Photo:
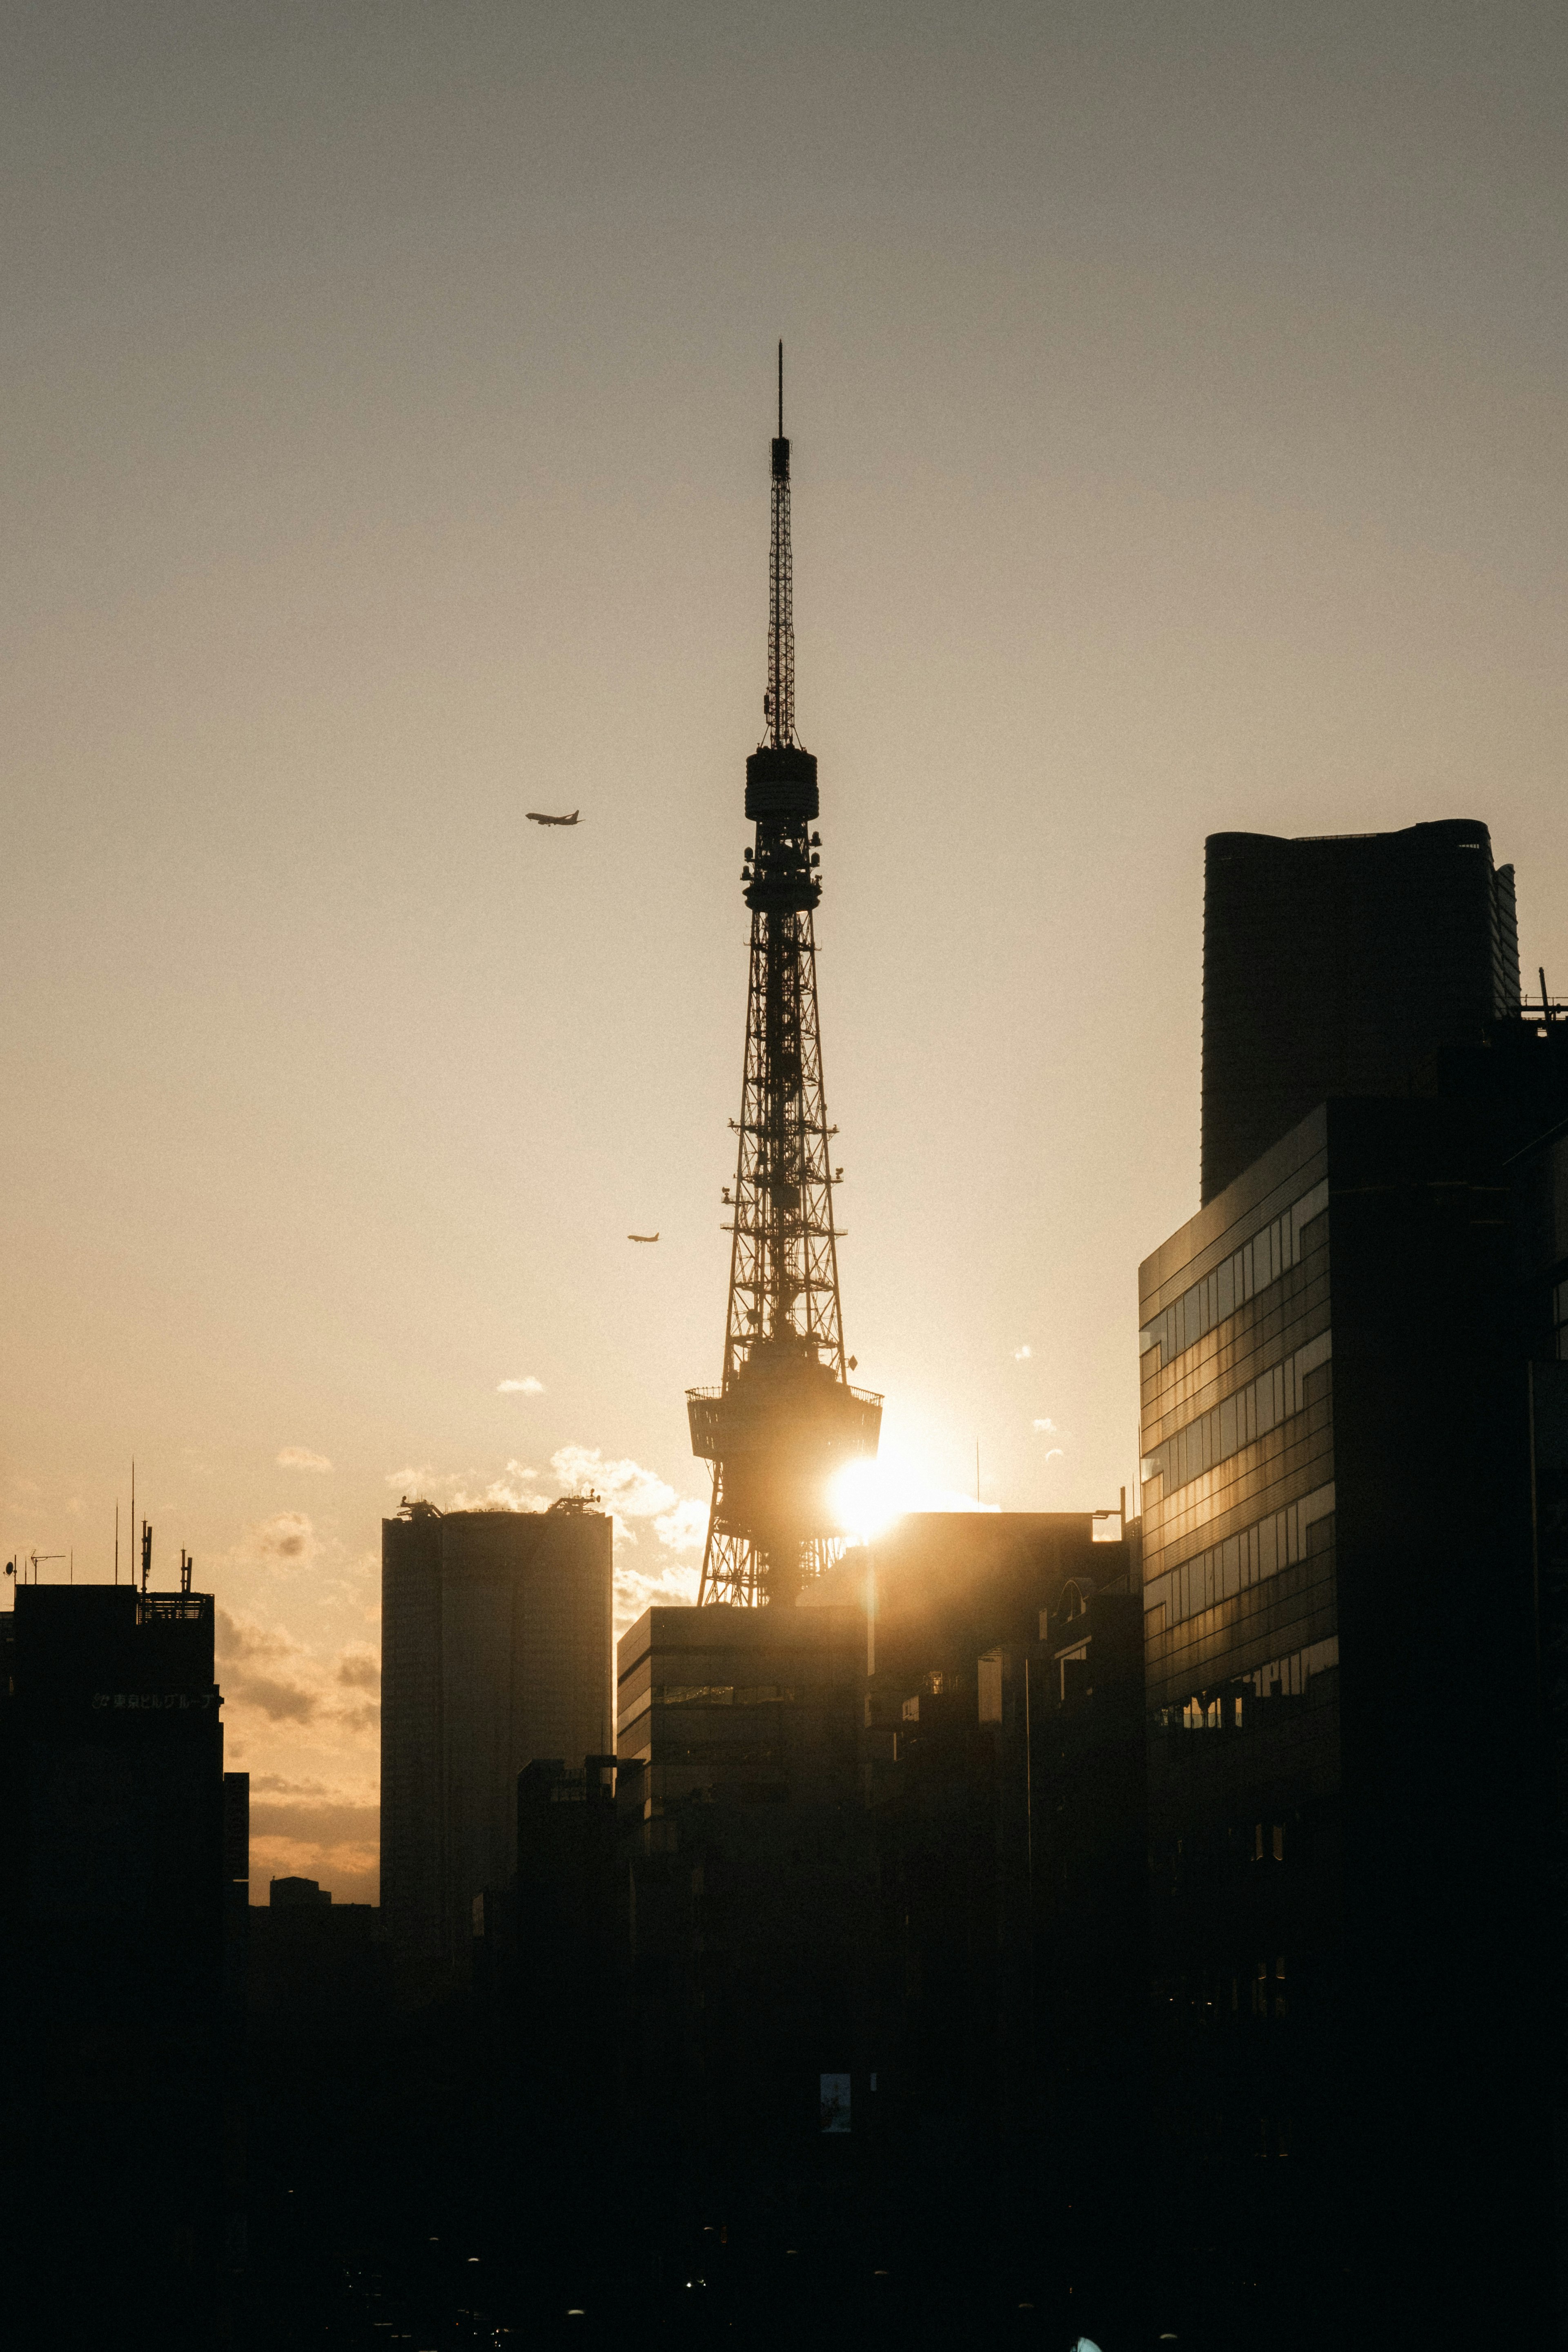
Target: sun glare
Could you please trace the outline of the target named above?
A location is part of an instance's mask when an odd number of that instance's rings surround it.
[[[834,1511],[844,1533],[862,1542],[871,1542],[901,1517],[910,1513],[969,1511],[997,1507],[977,1505],[973,1497],[955,1490],[933,1486],[921,1472],[895,1450],[885,1449],[875,1461],[853,1461],[837,1473],[829,1490]]]
[[[883,1532],[909,1507],[901,1502],[888,1471],[880,1462],[859,1460],[848,1464],[835,1476],[829,1492],[835,1514],[843,1531],[867,1542]]]

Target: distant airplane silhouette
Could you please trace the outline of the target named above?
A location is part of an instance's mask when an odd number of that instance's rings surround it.
[[[653,1235],[635,1234],[628,1234],[627,1238],[630,1242],[647,1244],[657,1243],[659,1239],[659,1234],[657,1231]]]
[[[574,826],[578,824],[580,812],[574,809],[569,815],[556,815],[535,812],[525,812],[528,820],[544,826]]]

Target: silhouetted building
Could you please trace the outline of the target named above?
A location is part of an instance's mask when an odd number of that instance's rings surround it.
[[[608,1750],[612,1651],[612,1541],[610,1518],[571,1499],[545,1512],[463,1511],[442,1514],[421,1503],[383,1524],[382,1912],[397,1960],[441,1973],[468,1964],[475,1895],[507,1884],[515,1860],[517,1773],[536,1758]]]
[[[1447,820],[1381,835],[1291,839],[1237,833],[1211,835],[1205,852],[1203,1043],[1202,1201],[1208,1203],[1321,1101],[1337,1096],[1401,1096],[1419,1090],[1436,1054],[1484,1043],[1495,1020],[1517,1011],[1521,994],[1512,867],[1493,868],[1488,828],[1473,820]]]
[[[263,2038],[357,2035],[374,2030],[384,2019],[388,1997],[388,1953],[379,1933],[380,1913],[371,1904],[339,1904],[310,1879],[272,1880],[269,1905],[254,1910],[248,1924],[248,2010],[252,2031]]]
[[[1559,2100],[1555,1985],[1542,1929],[1547,1822],[1536,1587],[1543,1570],[1531,1466],[1531,1348],[1544,1356],[1568,1250],[1548,1135],[1568,1111],[1568,1032],[1514,1020],[1471,1051],[1437,1056],[1422,1095],[1321,1104],[1225,1188],[1141,1269],[1151,1898],[1161,2067],[1163,2265],[1196,2305],[1226,2289],[1237,2333],[1342,2324],[1406,2340],[1469,2341],[1498,2326],[1539,2341],[1548,2330],[1552,2105]],[[1474,900],[1485,908],[1484,847],[1476,848]],[[1545,2005],[1522,1992],[1545,1972],[1555,1990]],[[1475,2186],[1484,2180],[1488,2227],[1477,2236]]]
[[[321,1888],[317,1881],[300,1876],[272,1877],[268,1889],[268,1907],[275,1909],[312,1909],[329,1907],[332,1901],[331,1892]]]
[[[226,2210],[237,2183],[225,2140],[225,1790],[211,1595],[142,1595],[130,1586],[24,1586],[3,1621],[5,1674],[0,1682],[0,1885],[5,1888],[3,1966],[10,2022],[5,2052],[7,2168],[4,2194],[13,2251],[5,2299],[19,2320],[30,2309],[49,2340],[71,2341],[78,2327],[147,2329],[172,2345],[211,2341],[226,2252]]]
[[[867,2088],[862,2010],[873,1920],[871,1856],[860,1792],[858,1738],[866,1641],[864,1611],[852,1606],[775,1604],[766,1607],[651,1608],[619,1643],[617,1809],[621,1817],[630,1976],[626,2086],[627,2124],[650,2173],[647,2223],[688,2217],[753,2221],[770,2200],[826,2198],[843,2226],[850,2135],[823,2130],[823,2080]]]
[[[628,1978],[624,1865],[619,1851],[614,1756],[591,1755],[578,1767],[550,1759],[531,1763],[519,1777],[517,1870],[510,1913],[498,1937],[495,1901],[486,1905],[485,1942],[510,1945],[525,2076],[521,2111],[529,2116],[548,2113],[558,2119],[556,2143],[540,2168],[564,2183],[575,2203],[582,2166],[591,2167],[615,2130],[624,2021],[622,1998]]]
[[[1096,1541],[1090,1514],[911,1514],[874,1544],[874,1632],[863,1740],[880,1895],[877,2000],[871,2042],[885,2193],[931,2262],[942,2248],[959,2275],[981,2259],[1016,2274],[1020,2294],[1040,2294],[1046,2246],[1077,2292],[1071,2314],[1083,2321],[1106,2311],[1107,2281],[1125,2284],[1127,2217],[1139,2176],[1146,1977],[1142,1656],[1131,1538]]]

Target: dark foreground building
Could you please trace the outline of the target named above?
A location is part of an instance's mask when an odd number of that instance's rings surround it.
[[[627,2132],[650,2160],[650,2220],[658,2209],[667,2235],[686,2224],[744,2231],[769,2211],[779,2225],[802,2203],[841,2229],[854,2218],[856,2143],[822,2128],[822,2100],[867,2095],[864,1988],[872,1904],[871,1858],[861,1797],[858,1734],[865,1666],[865,1614],[850,1606],[715,1606],[648,1610],[619,1643],[617,1794],[627,1906],[624,1924],[629,1972],[626,2089]]]
[[[651,2252],[717,2236],[731,2273],[756,2283],[771,2260],[809,2259],[857,2297],[871,2279],[897,2277],[923,2330],[952,2312],[1041,2311],[1059,2287],[1062,2314],[1130,2310],[1125,2220],[1141,2176],[1147,2009],[1142,1654],[1132,1539],[1097,1542],[1089,1514],[913,1516],[826,1574],[795,1605],[650,1610],[620,1643],[616,1892],[607,1909],[582,1895],[552,1915],[613,1916],[624,1955],[619,1991],[600,1988],[602,2013],[623,2018],[622,2133],[648,2168],[637,2214]],[[552,1839],[605,1866],[594,1798],[552,1767],[550,1839],[520,1848],[519,1896]]]
[[[1204,954],[1202,1199],[1206,1204],[1321,1101],[1339,1095],[1403,1096],[1417,1088],[1437,1053],[1483,1044],[1494,1022],[1518,1011],[1520,988],[1513,868],[1494,868],[1487,826],[1472,820],[1446,820],[1380,835],[1289,839],[1240,833],[1212,835],[1206,843]]]
[[[144,2336],[175,2347],[213,2342],[241,2223],[232,2007],[225,1999],[226,1888],[241,1856],[225,1851],[223,1753],[211,1595],[144,1595],[129,1586],[23,1587],[3,1627],[5,1679],[0,1685],[0,1860],[8,2025],[4,2059],[8,2260],[5,2297],[15,2324],[32,2313],[28,2341],[68,2344]]]
[[[871,2054],[878,2073],[878,2177],[894,2239],[959,2299],[977,2281],[1000,2309],[1020,2305],[1113,2326],[1133,2312],[1125,2231],[1142,2176],[1147,2001],[1142,1665],[1134,1535],[1097,1542],[1090,1514],[912,1514],[875,1543],[872,1661],[866,1683],[865,1769],[879,1886]]]
[[[1557,2008],[1563,1947],[1547,1907],[1561,1811],[1546,1766],[1554,1715],[1551,1482],[1563,1423],[1554,1358],[1568,1229],[1558,1204],[1568,1098],[1568,1029],[1554,1020],[1488,1017],[1487,908],[1500,903],[1481,827],[1429,827],[1445,856],[1469,860],[1468,1011],[1415,1063],[1384,1062],[1384,1091],[1322,1101],[1226,1183],[1141,1269],[1145,1639],[1157,2141],[1151,2243],[1176,2326],[1202,2324],[1229,2341],[1471,2343],[1497,2329],[1542,2342],[1556,2335],[1553,2113],[1563,2105]],[[1341,968],[1374,1026],[1382,963]],[[1527,1981],[1554,1988],[1542,2005],[1510,1990]]]

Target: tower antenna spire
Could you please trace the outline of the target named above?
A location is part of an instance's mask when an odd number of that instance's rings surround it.
[[[693,1452],[712,1464],[713,1493],[699,1602],[786,1602],[844,1549],[828,1490],[833,1474],[847,1462],[877,1453],[882,1399],[849,1387],[839,1298],[833,1192],[844,1171],[831,1165],[817,1008],[813,914],[820,897],[817,762],[795,737],[788,439],[783,434],[783,339],[778,345],[778,433],[772,444],[769,672],[763,742],[747,760],[745,814],[756,827],[742,879],[752,924],[744,1078],[732,1208],[732,1248],[721,1387],[687,1392]]]

